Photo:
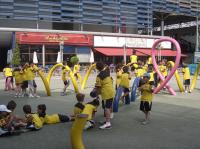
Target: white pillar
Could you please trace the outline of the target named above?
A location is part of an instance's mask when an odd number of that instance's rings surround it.
[[[126,42],[124,45],[124,63],[126,66]]]
[[[197,15],[196,22],[196,44],[195,51],[198,52],[199,50],[199,22],[198,17]]]
[[[161,22],[161,36],[164,36],[164,19],[162,19]]]
[[[45,45],[43,43],[42,50],[42,66],[45,67]]]

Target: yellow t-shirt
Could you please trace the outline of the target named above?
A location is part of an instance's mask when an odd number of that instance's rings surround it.
[[[120,83],[121,82],[122,70],[121,70],[117,72],[116,75],[116,85],[118,86]]]
[[[184,81],[185,80],[190,79],[190,71],[188,67],[184,67],[186,68],[182,68],[183,76]]]
[[[154,72],[150,72],[149,75],[150,73],[150,79],[149,80],[150,82],[154,81]]]
[[[74,114],[75,118],[78,114],[81,114],[85,106],[83,103],[78,102],[78,103],[75,104],[74,109]]]
[[[82,114],[87,114],[88,115],[88,119],[86,120],[92,120],[93,116],[93,113],[98,109],[96,107],[90,104],[86,104],[84,110],[83,108]]]
[[[44,123],[47,124],[51,124],[60,123],[60,119],[58,114],[54,114],[50,115],[46,114],[44,118]]]
[[[80,70],[80,66],[81,65],[78,64],[74,65],[73,74],[74,72],[74,74],[79,72]]]
[[[38,129],[42,128],[43,127],[43,123],[38,115],[39,114],[27,114],[27,117],[32,117],[32,124],[34,124],[35,128]]]
[[[131,55],[130,57],[131,63],[137,63],[137,56],[135,55]]]
[[[142,77],[145,72],[146,71],[142,68],[139,68],[135,70],[135,73],[136,77]]]
[[[141,89],[142,87],[141,94],[141,101],[147,101],[151,102],[153,98],[152,87],[149,83],[147,83],[143,85],[142,85]]]
[[[166,77],[167,75],[167,70],[166,66],[162,65],[159,65],[158,67],[163,76]]]
[[[6,77],[10,77],[13,76],[12,72],[12,68],[4,68],[3,70],[4,74]]]
[[[103,70],[105,71],[101,71],[98,75],[96,79],[96,83],[95,86],[99,88],[100,88],[100,92],[102,99],[103,100],[107,100],[113,98],[114,98],[115,92],[113,86],[113,81],[109,74],[110,73],[106,71],[108,70]]]
[[[13,75],[15,79],[15,82],[18,83],[22,83],[24,80],[23,76],[23,72],[19,71],[15,71],[14,70]]]
[[[69,76],[68,78],[67,73],[68,71],[65,69],[63,69],[62,72],[62,80],[64,81],[69,80]]]
[[[24,74],[23,72],[24,76],[24,80],[34,80],[35,76],[34,69],[31,67],[27,67],[29,68],[24,69]]]
[[[147,63],[148,64],[152,64],[152,59],[153,58],[149,57]]]
[[[130,74],[126,73],[123,73],[121,77],[121,79],[120,86],[121,86],[125,88],[129,88],[131,78]]]

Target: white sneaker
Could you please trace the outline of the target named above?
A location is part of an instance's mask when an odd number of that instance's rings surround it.
[[[109,123],[105,123],[105,124],[99,127],[99,129],[103,129],[101,130],[106,129],[111,129],[112,127],[110,123],[108,124]]]
[[[33,98],[34,97],[31,93],[29,96],[29,98]]]
[[[40,98],[40,96],[38,95],[34,95],[35,98]]]
[[[111,113],[110,115],[110,119],[113,119],[114,117],[114,113]]]

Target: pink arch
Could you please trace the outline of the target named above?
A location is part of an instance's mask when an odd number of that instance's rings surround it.
[[[152,48],[152,60],[154,68],[157,73],[162,81],[162,83],[157,88],[156,87],[154,91],[155,95],[157,93],[165,86],[172,95],[176,95],[176,92],[167,84],[174,74],[179,65],[180,60],[181,56],[181,49],[179,44],[175,39],[166,37],[164,38],[162,38],[155,41]],[[157,66],[155,55],[156,57],[156,46],[160,43],[164,41],[168,41],[174,44],[176,48],[177,51],[176,56],[175,64],[171,71],[170,70],[170,75],[169,73],[166,79],[165,79],[161,73],[158,68],[158,64]]]

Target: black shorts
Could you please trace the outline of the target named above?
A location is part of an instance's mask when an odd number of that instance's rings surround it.
[[[154,81],[149,81],[149,83],[150,85],[154,85]]]
[[[68,86],[70,82],[69,81],[69,80],[66,80],[63,82],[66,87],[67,84]]]
[[[37,85],[34,79],[33,82],[33,87],[36,88],[37,88]]]
[[[23,81],[22,85],[22,89],[24,89],[28,88],[28,81],[26,80],[27,81]]]
[[[102,108],[104,109],[108,109],[112,108],[113,102],[113,98],[105,100],[102,100]]]
[[[129,88],[124,88],[123,92],[124,90],[124,93],[126,93],[130,92]]]
[[[185,81],[184,79],[184,85],[190,85],[190,79],[186,79]]]
[[[58,114],[59,118],[62,123],[67,122],[71,121],[70,120],[70,118],[66,115]]]
[[[143,111],[147,111],[145,112],[151,111],[152,106],[152,102],[145,101],[141,101],[140,104],[140,110]]]

